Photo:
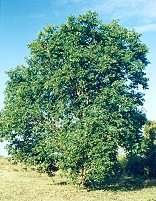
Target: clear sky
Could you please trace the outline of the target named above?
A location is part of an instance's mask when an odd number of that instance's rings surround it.
[[[156,120],[156,49],[156,0],[0,0],[0,109],[3,108],[4,94],[5,85],[7,78],[5,72],[17,65],[26,65],[24,58],[29,55],[29,51],[26,45],[36,38],[38,32],[44,29],[42,28],[48,24],[59,25],[66,22],[67,18],[71,13],[77,16],[84,13],[88,10],[97,11],[99,14],[99,18],[105,23],[109,23],[114,19],[118,20],[121,25],[130,29],[134,28],[140,33],[142,33],[142,42],[146,44],[149,48],[149,52],[148,57],[151,63],[147,68],[147,75],[150,79],[149,84],[149,90],[145,92],[145,102],[144,106],[148,119],[152,120]],[[4,143],[0,145],[0,155],[5,154],[4,147]]]

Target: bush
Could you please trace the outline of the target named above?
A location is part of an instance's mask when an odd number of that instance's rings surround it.
[[[121,167],[122,169],[122,173],[123,173],[130,176],[146,176],[148,175],[148,171],[146,165],[146,159],[138,155],[135,154],[131,156],[126,156],[121,159],[120,160]]]

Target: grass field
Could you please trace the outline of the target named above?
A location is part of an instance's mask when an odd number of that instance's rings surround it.
[[[81,189],[76,186],[69,184],[68,180],[59,176],[59,173],[53,178],[49,177],[45,174],[40,174],[35,171],[28,169],[21,165],[13,165],[4,158],[0,158],[0,200],[3,201],[156,201],[156,180],[135,180],[127,178],[128,179],[122,179],[118,184],[110,186],[102,190],[91,191],[89,192],[85,189]]]

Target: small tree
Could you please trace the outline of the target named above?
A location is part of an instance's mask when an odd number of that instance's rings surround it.
[[[146,159],[146,165],[148,169],[149,173],[148,173],[150,177],[152,177],[156,178],[156,122],[154,121],[148,121],[148,123],[146,124],[144,128],[145,138],[144,143],[145,147],[144,152]]]
[[[96,12],[88,12],[78,17],[70,16],[66,23],[57,28],[53,26],[49,26],[45,27],[43,32],[39,32],[37,39],[28,45],[31,55],[27,61],[28,67],[18,67],[8,72],[9,79],[5,93],[5,106],[2,112],[3,131],[3,135],[10,143],[9,148],[9,152],[17,159],[32,163],[47,165],[58,163],[59,167],[69,172],[73,179],[91,187],[98,187],[116,174],[117,168],[117,160],[118,146],[121,145],[130,153],[137,148],[140,143],[142,126],[146,120],[145,115],[141,107],[144,101],[143,94],[139,92],[139,86],[146,90],[148,87],[145,69],[148,63],[146,56],[148,49],[140,40],[140,34],[122,27],[115,21],[109,24],[103,24],[98,20],[98,16]]]

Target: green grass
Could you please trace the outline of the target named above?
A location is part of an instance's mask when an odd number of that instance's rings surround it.
[[[32,171],[31,168],[27,169],[21,165],[13,165],[4,158],[0,158],[0,200],[3,201],[156,201],[156,180],[149,180],[126,178],[122,179],[116,184],[107,187],[103,190],[98,190],[89,192],[85,189],[81,189],[76,186],[69,184],[68,179],[66,178],[60,177],[59,172],[57,174],[53,179],[53,177],[49,177],[45,174],[40,174],[35,171]]]

